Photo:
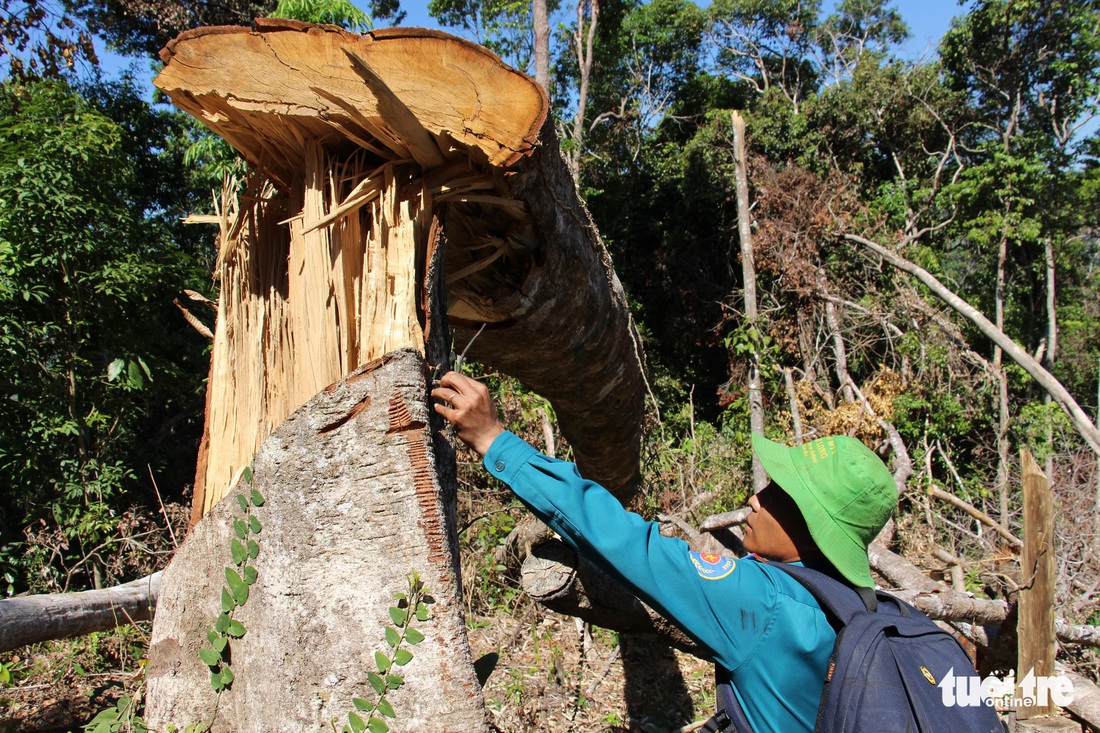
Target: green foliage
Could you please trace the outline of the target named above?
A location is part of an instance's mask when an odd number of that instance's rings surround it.
[[[374,702],[361,698],[353,698],[354,712],[348,712],[348,724],[342,725],[341,733],[384,733],[390,729],[386,719],[394,720],[398,715],[387,697],[389,693],[400,688],[405,682],[404,677],[396,672],[396,668],[405,666],[413,660],[414,654],[408,647],[416,646],[425,640],[425,635],[414,626],[414,622],[426,622],[430,616],[430,605],[435,602],[414,570],[408,577],[408,591],[395,595],[396,605],[390,607],[388,612],[393,625],[385,627],[386,651],[376,651],[375,658],[377,672],[367,672],[368,681],[375,694]],[[335,719],[332,726],[335,731]]]
[[[121,510],[131,502],[138,470],[150,463],[159,470],[193,464],[193,449],[185,443],[161,444],[155,434],[160,424],[199,404],[200,373],[189,372],[182,360],[201,357],[201,343],[179,328],[179,318],[171,304],[172,293],[199,276],[172,215],[185,199],[162,175],[145,175],[149,168],[172,161],[166,150],[155,150],[177,131],[170,118],[150,110],[130,84],[100,85],[83,97],[61,82],[9,83],[0,86],[0,219],[0,353],[5,364],[0,393],[0,545],[16,540],[14,523],[40,518],[59,528],[66,545],[60,553],[23,557],[21,576],[49,588],[70,565],[112,538]],[[191,415],[181,425],[197,427],[198,415]]]
[[[88,723],[83,726],[84,733],[148,733],[149,729],[137,711],[140,702],[128,695],[122,695],[114,706],[100,712]]]
[[[1061,147],[1069,143],[1069,131],[1082,116],[1098,109],[1097,91],[1100,86],[1100,30],[1095,21],[1100,5],[1096,0],[1077,2],[1045,2],[1041,0],[981,0],[942,39],[940,51],[952,84],[971,93],[977,111],[983,118],[985,132],[995,138],[1020,134],[1036,139],[1049,138],[1052,132],[1062,137]]]
[[[225,583],[221,590],[221,612],[213,626],[206,627],[206,636],[210,645],[200,648],[199,657],[210,669],[210,680],[212,689],[219,693],[231,686],[234,679],[231,663],[232,642],[243,638],[247,633],[246,627],[234,617],[237,608],[244,606],[248,600],[250,588],[258,579],[258,574],[252,562],[259,556],[260,546],[254,537],[262,532],[262,524],[252,511],[263,506],[265,499],[256,488],[246,488],[235,495],[240,512],[232,521],[234,535],[230,544],[231,565],[224,569]],[[250,466],[241,470],[241,482],[247,487],[251,486],[253,475]]]
[[[860,65],[866,55],[882,58],[891,47],[903,42],[909,35],[909,30],[896,8],[889,7],[887,0],[843,0],[837,6],[835,12],[826,18],[817,29],[818,44],[833,61],[833,73],[838,78]]]
[[[717,46],[717,62],[722,69],[737,77],[752,81],[758,91],[780,90],[788,100],[796,103],[817,87],[818,73],[811,60],[821,4],[819,0],[715,0],[708,9]]]
[[[337,25],[359,33],[371,29],[373,25],[370,16],[348,0],[279,0],[269,17],[286,18],[314,23],[323,23]]]
[[[248,26],[254,18],[265,16],[276,0],[165,0],[155,3],[113,2],[96,2],[92,0],[66,0],[65,7],[77,17],[85,21],[89,30],[97,35],[113,50],[128,54],[143,54],[152,60],[161,48],[183,31],[199,26],[232,25]]]
[[[526,0],[431,0],[428,5],[428,13],[444,27],[464,30],[473,35],[477,41],[496,53],[509,63],[522,70],[528,69],[533,62],[532,11],[531,3]],[[551,0],[547,4],[551,6],[557,5]]]

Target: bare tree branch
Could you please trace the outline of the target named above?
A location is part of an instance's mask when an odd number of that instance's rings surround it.
[[[843,238],[867,247],[881,256],[892,265],[915,276],[937,296],[977,326],[984,335],[991,339],[1038,382],[1065,411],[1082,437],[1094,452],[1100,455],[1100,433],[1089,417],[1063,385],[1012,339],[987,319],[983,314],[945,286],[929,272],[878,243],[856,234],[844,233]]]

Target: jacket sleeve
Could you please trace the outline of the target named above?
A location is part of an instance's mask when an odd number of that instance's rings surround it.
[[[496,439],[484,457],[483,465],[493,475],[506,483],[524,504],[575,549],[624,584],[713,654],[715,661],[731,671],[752,654],[758,642],[767,636],[779,590],[773,577],[757,562],[691,552],[685,541],[660,535],[658,525],[624,509],[615,497],[599,485],[582,478],[573,464],[546,457],[507,431]]]

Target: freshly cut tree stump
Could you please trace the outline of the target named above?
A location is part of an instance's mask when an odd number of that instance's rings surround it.
[[[212,689],[208,666],[199,658],[199,648],[210,646],[206,631],[222,611],[220,592],[231,557],[232,520],[242,514],[236,500],[222,502],[195,526],[164,575],[151,645],[146,720],[158,730],[198,723],[211,724],[214,732],[330,731],[329,721],[347,725],[353,697],[376,700],[367,673],[377,671],[375,652],[389,651],[385,631],[396,594],[408,591],[408,574],[417,572],[434,599],[429,620],[414,626],[427,638],[411,648],[414,658],[396,671],[407,683],[387,697],[397,714],[396,730],[485,731],[489,728],[467,641],[456,573],[457,549],[453,530],[453,458],[424,400],[426,371],[422,356],[408,349],[369,363],[309,401],[269,436],[254,462],[253,484],[237,486],[247,496],[253,487],[263,495],[263,505],[252,510],[261,530],[248,536],[258,544],[257,579],[233,617],[248,630],[241,640],[230,639],[232,686],[218,694]]]

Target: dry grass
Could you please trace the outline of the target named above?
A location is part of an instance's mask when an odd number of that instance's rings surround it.
[[[489,675],[484,690],[488,711],[497,728],[508,733],[647,731],[653,733],[679,730],[682,726],[710,716],[714,705],[713,665],[640,639],[624,638],[605,630],[586,627],[576,620],[528,603],[516,615],[499,614],[472,620],[470,638],[475,657],[495,653],[500,656],[495,670]]]

